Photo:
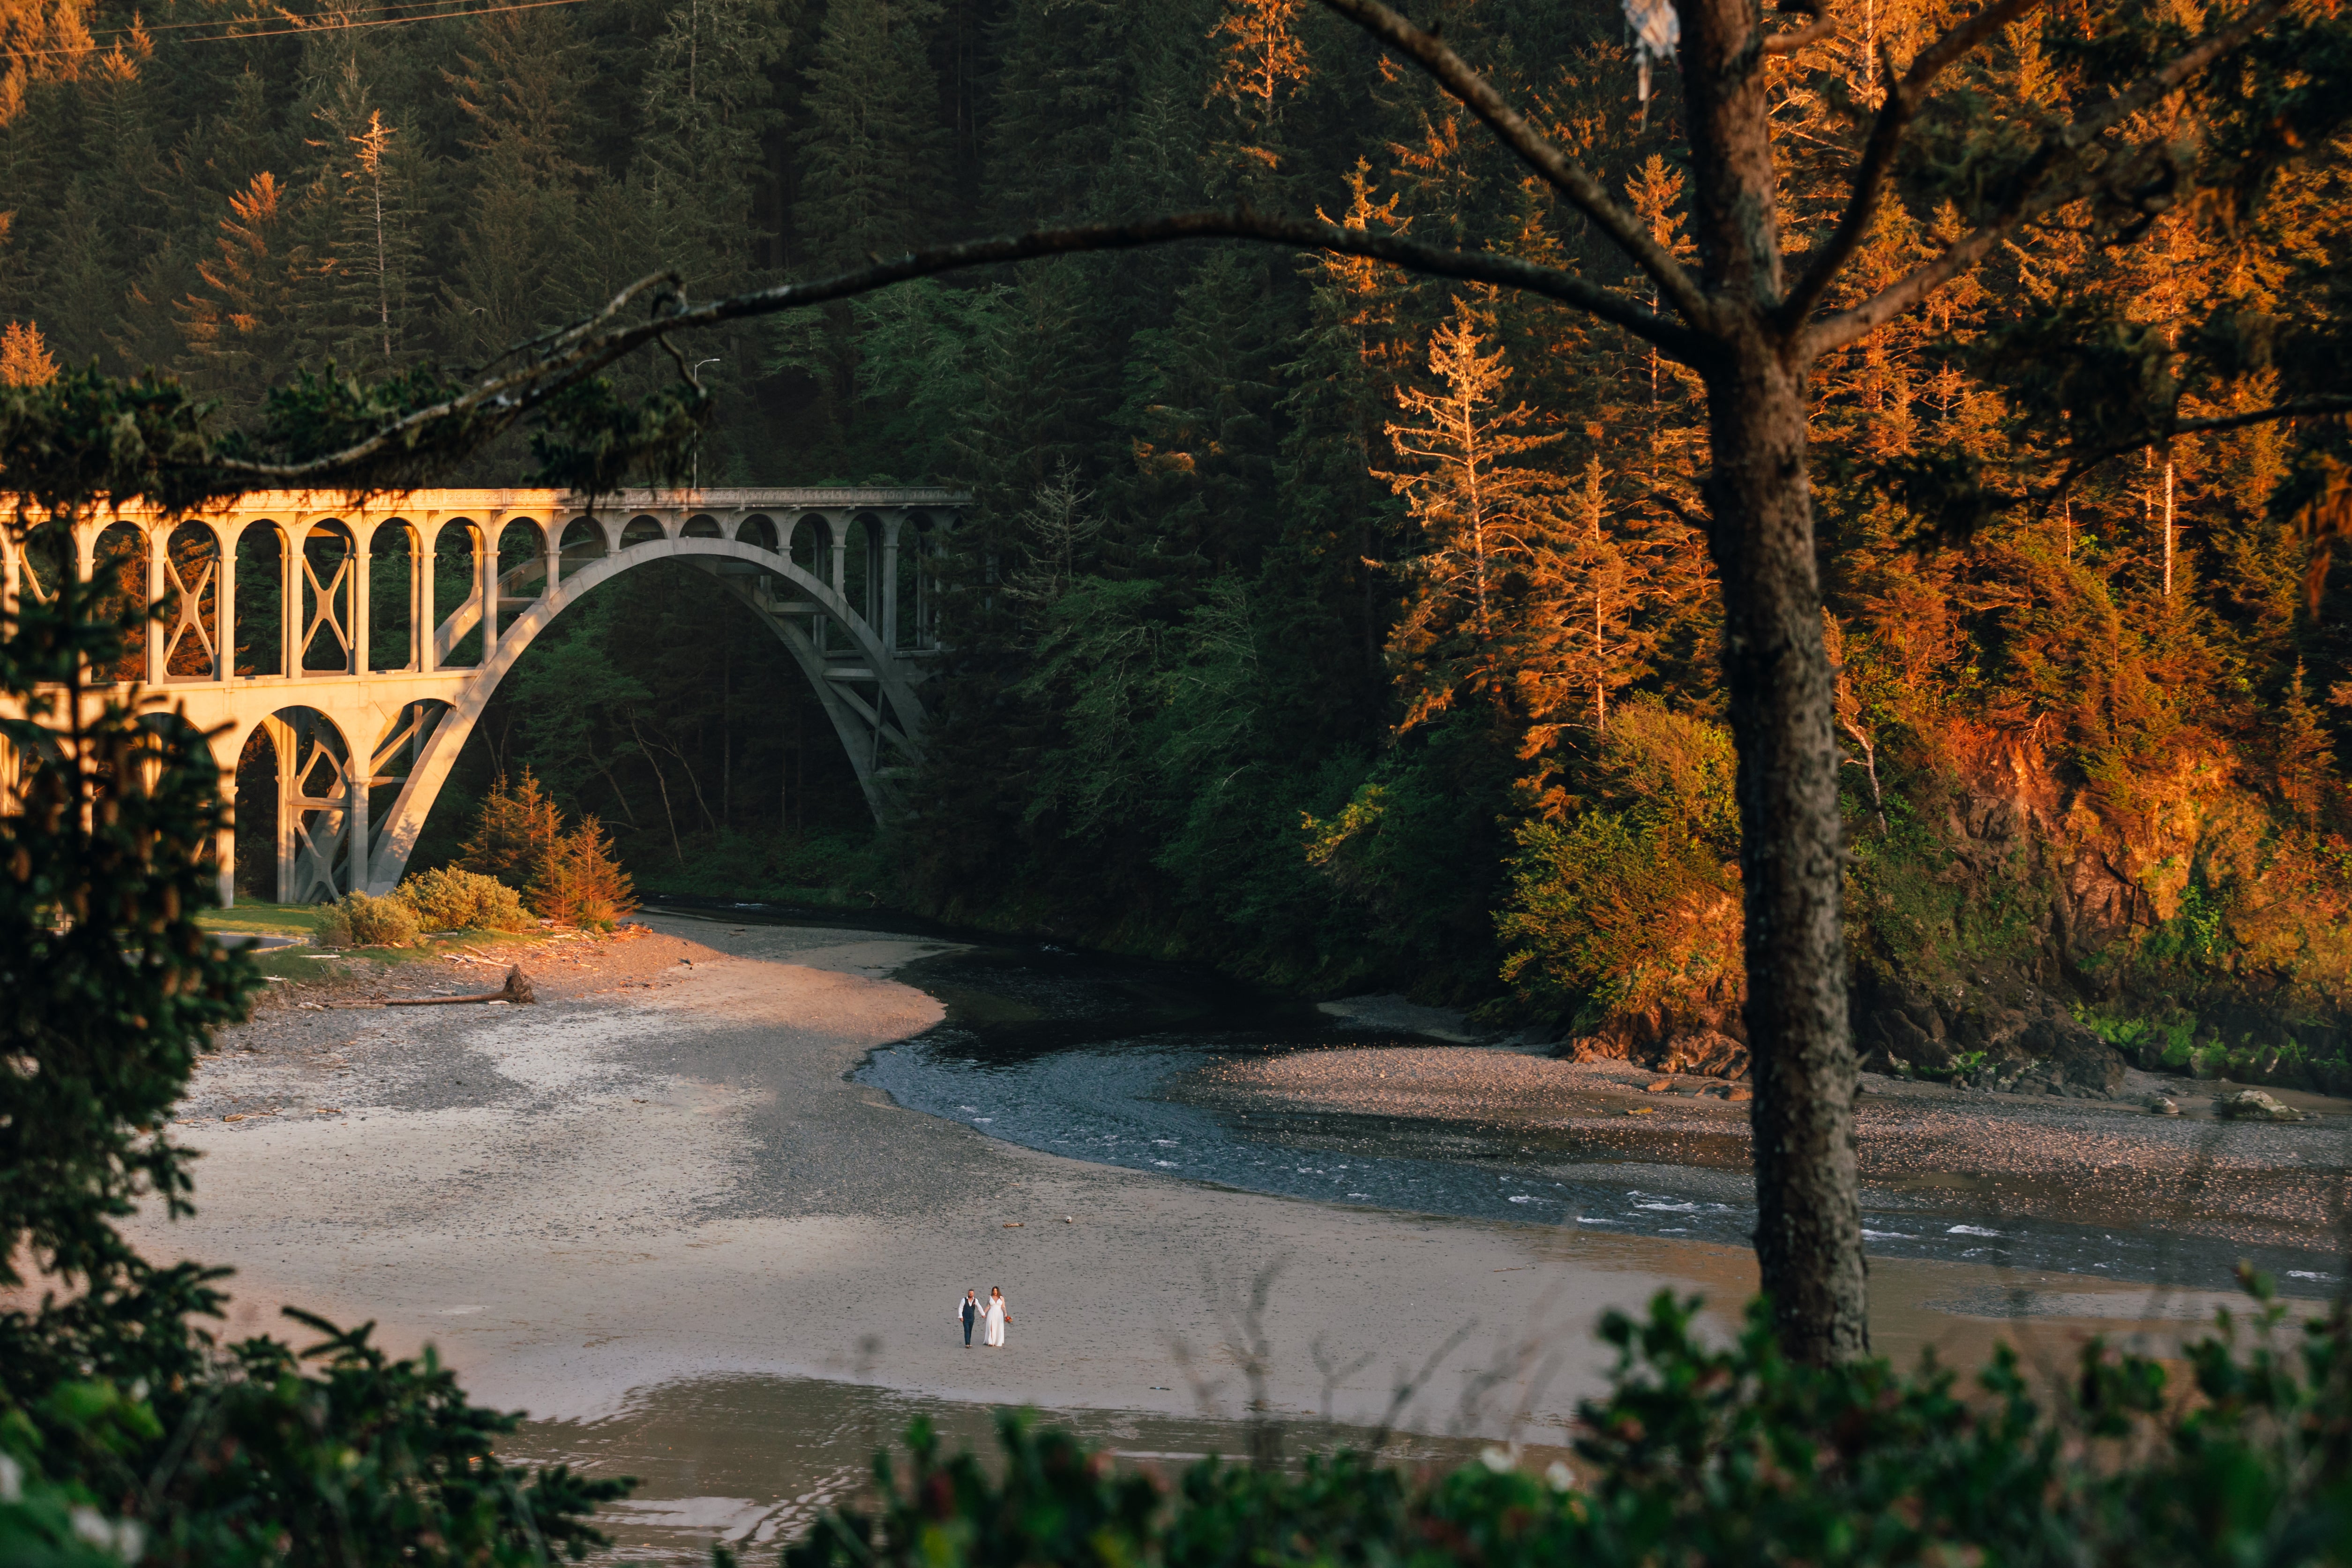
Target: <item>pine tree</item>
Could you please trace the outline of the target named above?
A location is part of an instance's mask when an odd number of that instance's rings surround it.
[[[847,265],[872,254],[896,254],[933,230],[942,204],[940,181],[949,143],[939,116],[939,87],[922,32],[939,15],[935,0],[831,0],[807,81],[806,128],[796,138],[804,162],[801,193],[793,218],[800,255],[817,267]]]
[[[1310,74],[1308,54],[1300,31],[1306,0],[1225,0],[1224,12],[1210,35],[1218,50],[1208,98],[1229,102],[1238,121],[1237,134],[1229,145],[1246,189],[1255,183],[1252,176],[1274,173],[1282,164],[1282,111],[1285,104],[1301,91]]]
[[[578,191],[590,174],[573,117],[583,84],[580,45],[568,13],[555,9],[477,17],[468,48],[448,79],[468,124],[469,193],[457,237],[458,261],[446,292],[444,339],[467,362],[478,363],[556,323],[593,290],[577,287],[575,255],[587,247]]]
[[[1386,626],[1380,567],[1395,544],[1393,500],[1373,473],[1400,379],[1409,368],[1403,314],[1412,284],[1402,273],[1368,259],[1327,255],[1319,258],[1308,323],[1297,338],[1298,358],[1282,368],[1286,380],[1284,492],[1293,518],[1286,542],[1302,565],[1313,562],[1345,595],[1354,626],[1362,677],[1377,676]],[[1399,216],[1397,194],[1376,200],[1369,163],[1361,158],[1348,176],[1350,202],[1339,221],[1347,226],[1394,233],[1408,232],[1412,220]]]
[[[1120,0],[1012,0],[992,37],[999,66],[996,97],[987,132],[987,189],[1002,226],[1019,227],[1091,216],[1100,209],[1106,170],[1120,116],[1129,105],[1129,62],[1121,34],[1131,23],[1131,8]]]
[[[215,258],[197,268],[203,287],[180,302],[182,331],[201,384],[218,393],[239,416],[249,416],[259,408],[266,387],[303,359],[312,329],[299,310],[301,296],[314,290],[321,272],[310,247],[294,238],[296,203],[273,174],[263,171],[229,199],[230,215],[219,221]]]
[[[59,367],[55,358],[48,353],[37,323],[10,321],[0,327],[0,385],[26,387],[46,384],[58,377]]]
[[[1132,340],[1129,406],[1123,417],[1133,431],[1133,459],[1139,479],[1130,504],[1160,553],[1173,556],[1197,552],[1217,570],[1234,565],[1253,570],[1276,535],[1276,466],[1280,435],[1274,420],[1280,394],[1276,363],[1280,339],[1265,258],[1223,247],[1205,257],[1177,293],[1175,315],[1167,327],[1142,329]]]
[[[1521,678],[1528,710],[1540,721],[1526,741],[1529,751],[1550,743],[1562,728],[1574,724],[1599,737],[1607,734],[1612,700],[1618,693],[1651,673],[1647,657],[1658,639],[1654,624],[1643,615],[1653,590],[1654,544],[1616,519],[1601,456],[1597,450],[1590,455],[1580,481],[1568,501],[1570,525],[1564,539],[1538,563],[1553,574],[1537,589],[1546,611],[1532,617]]]
[[[24,110],[28,89],[37,82],[74,79],[98,51],[88,26],[92,6],[88,0],[0,0],[0,127],[5,127]]]
[[[335,74],[328,99],[311,117],[321,133],[310,143],[321,156],[323,181],[318,198],[331,214],[322,272],[333,317],[323,338],[326,352],[347,374],[381,375],[396,370],[414,358],[415,316],[424,293],[417,163],[410,134],[387,121],[357,57],[348,57]]]
[[[648,54],[637,174],[654,201],[664,256],[687,272],[689,289],[706,296],[740,287],[754,268],[753,192],[764,166],[760,139],[775,119],[766,70],[782,54],[789,34],[777,0],[677,0]]]
[[[1390,423],[1385,429],[1398,457],[1414,466],[1381,475],[1407,503],[1419,535],[1415,551],[1396,567],[1405,584],[1405,602],[1389,643],[1390,658],[1405,690],[1404,727],[1411,728],[1468,700],[1486,703],[1498,718],[1507,711],[1528,630],[1523,617],[1546,612],[1526,602],[1530,589],[1559,582],[1559,477],[1511,461],[1558,442],[1559,434],[1528,432],[1535,411],[1526,404],[1501,406],[1502,391],[1512,374],[1502,349],[1480,353],[1486,340],[1477,307],[1465,297],[1430,339],[1429,369],[1439,386],[1401,386],[1397,401],[1411,423]]]
[[[614,858],[607,837],[595,815],[584,815],[571,830],[557,834],[541,845],[524,899],[530,910],[541,917],[583,928],[611,929],[621,918],[637,909],[632,879]]]
[[[517,889],[528,888],[545,859],[562,839],[562,819],[553,800],[547,795],[527,763],[517,781],[500,772],[483,803],[474,829],[455,864],[460,868],[491,876]]]

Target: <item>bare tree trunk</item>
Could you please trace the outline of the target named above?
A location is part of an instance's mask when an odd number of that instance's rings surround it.
[[[1842,841],[1833,677],[1825,643],[1808,467],[1808,356],[1798,333],[1777,319],[1786,298],[1769,123],[1768,75],[1752,0],[1683,0],[1680,63],[1690,94],[1695,221],[1704,283],[1718,312],[1719,349],[1699,366],[1707,382],[1713,472],[1707,483],[1712,552],[1725,589],[1724,662],[1738,756],[1748,992],[1745,1013],[1756,1086],[1751,1115],[1759,1213],[1756,1251],[1783,1350],[1794,1359],[1819,1365],[1867,1352],[1867,1272],[1861,1234],[1853,1106],[1859,1074],[1850,1038],[1842,904]]]
[[[1842,857],[1832,676],[1824,645],[1807,465],[1802,373],[1769,356],[1753,355],[1712,379],[1710,408],[1716,469],[1709,483],[1713,553],[1723,580],[1745,590],[1726,594],[1725,666],[1738,755],[1748,994],[1745,1010],[1756,1086],[1751,1115],[1759,1213],[1756,1249],[1783,1347],[1794,1359],[1820,1364],[1867,1352],[1867,1271],[1863,1251],[1853,1109],[1859,1073],[1850,1040],[1841,893]]]

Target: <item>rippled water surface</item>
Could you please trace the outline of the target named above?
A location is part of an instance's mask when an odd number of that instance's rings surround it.
[[[1370,1115],[1208,1108],[1188,1092],[1199,1073],[1223,1061],[1335,1047],[1431,1043],[1349,1026],[1297,1003],[1268,997],[1172,967],[1124,963],[1052,949],[978,949],[920,961],[898,975],[949,1003],[949,1020],[917,1038],[877,1051],[856,1075],[910,1108],[966,1123],[992,1136],[1073,1157],[1293,1197],[1532,1224],[1590,1226],[1611,1232],[1749,1245],[1755,1212],[1744,1172],[1594,1158],[1579,1133],[1441,1124]],[[2327,1295],[2342,1269],[2335,1254],[2252,1247],[2170,1232],[2157,1221],[2136,1226],[2069,1220],[2063,1191],[2040,1194],[2033,1215],[1988,1207],[1963,1190],[1928,1188],[1886,1194],[1864,1214],[1865,1235],[1874,1254],[2082,1273],[2104,1279],[2226,1289],[2242,1258],[2276,1274],[2290,1293]]]

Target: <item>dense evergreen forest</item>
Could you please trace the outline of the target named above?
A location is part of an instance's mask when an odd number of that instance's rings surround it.
[[[451,851],[496,772],[531,767],[567,806],[603,816],[644,889],[751,894],[812,885],[958,920],[1197,959],[1311,989],[1406,989],[1643,1052],[1740,1027],[1739,879],[1716,592],[1700,531],[1707,436],[1692,373],[1561,304],[1339,258],[1194,245],[929,280],[690,344],[721,398],[698,465],[709,483],[949,482],[979,497],[940,572],[950,662],[931,685],[930,757],[909,818],[873,831],[843,759],[781,647],[687,574],[626,575],[534,648],[502,692],[418,862]],[[475,368],[668,264],[698,297],[836,268],[929,238],[1243,202],[1570,265],[1646,297],[1649,285],[1449,101],[1306,0],[581,0],[289,6],[102,5],[83,35],[34,5],[0,96],[0,374],[166,366],[242,416],[299,368]],[[2345,502],[2338,421],[2252,416],[2341,380],[2331,343],[2347,207],[2340,147],[2277,180],[2258,208],[2158,200],[2121,241],[2052,221],[1965,286],[1824,363],[1811,431],[1846,770],[1850,920],[1863,1048],[1911,1062],[1945,1062],[2038,1009],[2079,1016],[2114,1039],[2254,1071],[2337,1058],[2352,979],[2352,847],[2339,747],[2352,650],[2315,528]],[[1688,254],[1676,84],[1599,0],[1450,0],[1444,34],[1621,194],[1663,246]],[[1791,135],[1837,144],[1947,9],[1924,0],[1860,0],[1799,53],[1778,107]],[[1856,288],[1911,266],[1949,226],[1928,168],[1864,237]],[[2029,103],[2067,71],[2024,31],[1971,68],[1969,91]],[[1843,193],[1832,166],[1790,169],[1784,199],[1805,215]],[[512,480],[529,462],[519,447],[475,460],[457,481]]]

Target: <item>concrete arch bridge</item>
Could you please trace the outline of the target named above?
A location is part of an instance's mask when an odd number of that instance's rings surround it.
[[[657,561],[684,562],[749,608],[790,649],[835,729],[877,817],[887,813],[922,752],[921,685],[939,654],[931,558],[971,498],[941,489],[828,488],[621,491],[595,501],[543,489],[436,489],[361,502],[326,493],[257,493],[196,515],[133,512],[37,524],[21,539],[0,530],[0,609],[54,597],[64,574],[169,609],[110,670],[92,669],[92,680],[142,684],[205,732],[229,791],[250,746],[276,757],[277,892],[280,902],[323,901],[354,889],[387,893],[398,882],[434,801],[500,679],[563,609],[618,574]],[[220,846],[223,901],[234,897],[235,833]],[[0,799],[12,795],[18,762],[0,741]]]

